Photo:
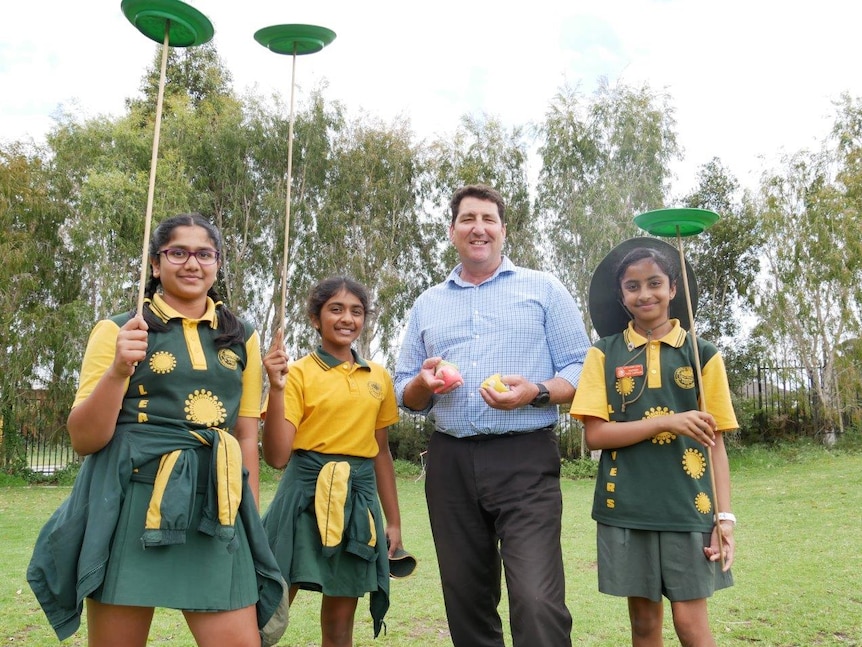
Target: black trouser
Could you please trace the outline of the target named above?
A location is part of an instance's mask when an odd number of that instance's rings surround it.
[[[460,439],[434,432],[429,445],[426,479],[426,497],[439,566],[450,633],[455,647],[503,647],[502,621],[497,610],[501,595],[501,562],[505,572],[510,605],[510,623],[514,647],[554,647],[571,645],[572,618],[565,604],[565,583],[560,541],[562,502],[559,480],[560,456],[555,432],[546,429],[531,433],[480,439]]]

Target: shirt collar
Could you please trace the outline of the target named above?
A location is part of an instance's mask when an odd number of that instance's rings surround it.
[[[322,346],[318,346],[312,355],[314,359],[325,371],[342,365],[344,361],[336,358],[324,350]],[[351,348],[351,355],[352,353],[354,363],[361,368],[369,368],[367,362],[357,354],[355,350]]]
[[[186,319],[192,321],[204,321],[209,322],[211,329],[218,329],[218,320],[215,306],[223,304],[220,302],[216,303],[209,297],[207,297],[207,306],[203,315],[197,319],[193,319],[186,317],[167,304],[160,293],[155,293],[152,299],[145,299],[145,302],[149,303],[151,310],[155,316],[165,323],[172,319]]]
[[[518,268],[507,256],[503,255],[500,264],[492,275],[482,283],[487,283],[496,279],[500,274],[507,273],[514,273]],[[462,287],[476,287],[476,285],[463,280],[461,278],[462,263],[458,263],[452,270],[447,277],[446,282],[450,282]]]
[[[681,326],[679,320],[674,318],[670,320],[673,325],[672,329],[665,335],[656,341],[666,344],[675,348],[679,348],[683,346],[685,342],[687,333]],[[648,339],[635,330],[633,321],[630,321],[626,329],[623,333],[625,341],[630,348],[636,348],[642,346],[647,343]]]

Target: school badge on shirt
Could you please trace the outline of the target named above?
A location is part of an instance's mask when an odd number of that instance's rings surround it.
[[[379,382],[373,381],[368,382],[368,389],[371,395],[378,401],[382,401],[383,397],[383,386]]]
[[[680,388],[687,389],[694,388],[695,384],[693,370],[691,366],[684,366],[677,369],[674,374],[674,381]]]
[[[218,351],[218,359],[222,366],[231,370],[236,370],[238,363],[238,355],[230,349],[225,348]]]

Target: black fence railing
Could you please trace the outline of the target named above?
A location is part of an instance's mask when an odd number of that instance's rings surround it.
[[[758,366],[756,373],[738,394],[750,415],[742,416],[737,412],[743,427],[743,443],[818,436],[830,432],[815,386],[815,379],[821,383],[825,378],[820,367],[815,377],[804,367],[782,367]],[[23,454],[26,466],[33,472],[49,475],[80,461],[80,457],[75,453],[61,424],[45,419],[45,412],[41,406],[40,392],[34,391],[31,396],[22,398],[21,419],[25,421],[15,433],[14,441],[20,450],[17,461]],[[390,431],[390,446],[395,457],[417,463],[425,450],[432,431],[424,416],[403,414],[401,419]],[[564,459],[576,459],[590,455],[583,445],[582,425],[569,416],[567,407],[560,407],[558,426],[561,454]],[[845,426],[862,422],[862,397],[857,395],[841,409],[842,421]],[[0,424],[0,443],[4,442],[2,424]]]
[[[741,395],[752,412],[750,423],[751,429],[743,430],[750,440],[776,440],[806,437],[817,437],[829,441],[841,429],[858,423],[862,412],[862,402],[858,396],[847,399],[827,388],[818,389],[818,385],[827,385],[837,382],[821,367],[810,369],[800,366],[775,367],[758,365],[756,375],[745,385]]]

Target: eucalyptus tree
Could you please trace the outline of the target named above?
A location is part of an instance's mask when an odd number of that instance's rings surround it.
[[[519,126],[505,127],[497,117],[464,115],[453,133],[441,135],[430,142],[427,149],[428,173],[426,177],[428,201],[438,241],[442,243],[442,264],[437,267],[436,279],[440,280],[457,261],[455,250],[446,243],[448,227],[450,221],[449,200],[457,189],[467,184],[482,183],[493,187],[501,193],[506,203],[506,220],[507,238],[505,252],[515,263],[539,269],[543,263],[539,245],[539,228],[532,211],[528,170],[529,150],[524,128]]]
[[[686,260],[695,271],[698,288],[698,306],[696,321],[698,335],[717,344],[722,351],[733,386],[744,382],[762,351],[761,345],[749,335],[753,319],[756,283],[760,270],[760,250],[762,246],[762,235],[755,207],[750,196],[741,190],[739,183],[719,159],[715,158],[699,169],[697,186],[683,201],[685,206],[712,210],[721,216],[717,223],[702,233],[684,240]]]
[[[594,269],[612,247],[633,235],[641,235],[631,220],[637,213],[662,207],[671,177],[670,163],[680,155],[675,130],[674,112],[667,95],[655,92],[646,85],[636,89],[622,84],[611,85],[603,78],[593,96],[586,98],[575,88],[564,85],[553,100],[539,129],[539,154],[542,161],[537,190],[537,209],[547,233],[546,244],[554,270],[572,292],[586,316],[590,281]]]
[[[401,118],[389,123],[365,114],[349,119],[342,114],[343,119],[330,119],[329,146],[317,141],[301,156],[296,227],[290,234],[291,260],[291,293],[297,297],[289,306],[289,319],[296,324],[287,336],[298,350],[308,351],[318,343],[304,313],[305,298],[311,285],[320,279],[332,275],[349,275],[369,288],[374,310],[366,319],[365,328],[358,342],[358,351],[371,358],[380,352],[382,361],[391,361],[400,328],[413,299],[429,283],[433,259],[433,243],[428,226],[417,213],[421,203],[419,194],[420,158],[409,124]],[[326,157],[324,173],[316,173],[310,166],[322,162],[311,158],[314,150]],[[316,114],[322,119],[327,114],[320,103]],[[309,186],[309,180],[318,180],[317,186]]]
[[[776,351],[805,367],[818,401],[822,406],[823,432],[836,431],[840,426],[843,403],[839,401],[835,367],[841,345],[860,334],[859,309],[862,302],[862,241],[858,235],[859,211],[842,179],[849,179],[841,171],[844,162],[825,146],[821,152],[802,151],[785,159],[783,168],[765,177],[761,187],[762,197],[761,217],[765,239],[763,252],[766,274],[758,292],[759,331]]]
[[[46,151],[21,143],[0,144],[0,258],[4,259],[0,267],[0,410],[0,434],[3,438],[2,463],[8,467],[19,467],[22,459],[19,431],[25,426],[49,438],[61,432],[70,401],[72,381],[68,365],[75,346],[69,343],[70,335],[74,335],[80,311],[77,300],[79,286],[71,264],[72,255],[61,234],[65,210],[51,194],[45,162]],[[38,408],[31,406],[34,389],[44,393]]]
[[[89,322],[133,306],[139,277],[143,242],[144,220],[155,124],[155,89],[150,82],[159,59],[157,55],[141,86],[145,97],[127,100],[127,113],[117,119],[104,116],[81,120],[71,114],[63,114],[47,138],[52,156],[53,180],[57,193],[69,206],[70,214],[64,230],[75,252],[82,284],[89,291],[93,315]],[[154,195],[153,216],[154,225],[163,218],[180,212],[207,211],[210,206],[210,189],[202,178],[216,174],[221,165],[230,163],[229,157],[203,170],[191,154],[190,147],[209,148],[214,138],[224,131],[223,114],[231,112],[225,107],[239,104],[224,88],[224,84],[211,81],[228,74],[219,67],[213,51],[205,48],[192,48],[169,54],[168,74],[171,81],[166,90]],[[211,96],[203,93],[212,88]]]
[[[835,101],[836,115],[831,138],[841,165],[836,177],[843,189],[846,207],[849,213],[856,215],[855,235],[851,232],[847,233],[844,244],[855,248],[857,262],[862,260],[862,253],[859,249],[860,237],[858,236],[860,217],[862,213],[862,98],[854,98],[846,92]],[[862,339],[858,335],[840,346],[836,373],[843,396],[842,403],[854,403],[859,407],[862,390]],[[855,296],[855,321],[862,321],[862,313],[858,310],[862,302],[862,296],[858,292]],[[859,284],[859,265],[853,265],[848,269],[854,272]]]
[[[287,211],[287,184],[289,113],[280,96],[275,97],[271,108],[258,101],[252,107],[251,122],[261,138],[262,145],[254,161],[255,170],[268,190],[262,197],[262,205],[270,220],[270,256],[265,265],[268,279],[263,280],[260,296],[266,313],[262,328],[267,345],[276,329],[284,326],[286,346],[293,357],[313,347],[313,340],[309,340],[309,323],[305,308],[308,291],[313,281],[311,277],[320,277],[323,272],[317,268],[320,259],[308,252],[307,246],[315,244],[317,236],[317,215],[325,208],[327,188],[335,153],[336,140],[346,127],[344,108],[339,102],[327,102],[321,87],[312,92],[307,104],[299,107],[295,113],[290,214],[290,222],[286,223]],[[283,269],[287,269],[285,313],[278,313]],[[288,243],[287,266],[283,268],[284,242]],[[290,231],[285,236],[285,226],[289,223]]]

